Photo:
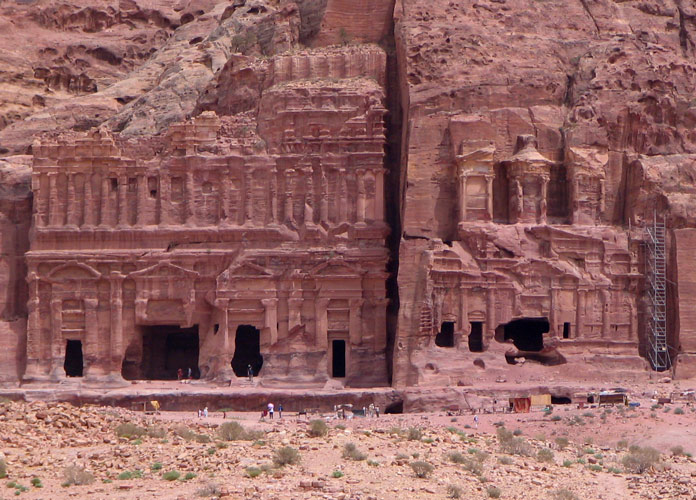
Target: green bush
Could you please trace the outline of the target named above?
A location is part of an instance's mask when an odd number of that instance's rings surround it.
[[[416,461],[409,464],[417,478],[426,478],[433,472],[434,468],[430,463],[423,461]]]
[[[552,500],[579,500],[579,498],[571,491],[567,489],[557,489],[552,494]]]
[[[63,486],[78,485],[85,485],[90,484],[94,482],[94,476],[83,468],[74,465],[66,467],[63,471],[63,476],[64,480],[62,484]]]
[[[367,464],[374,467],[377,467],[381,464],[377,461],[373,460],[369,459],[371,460],[367,460]]]
[[[125,471],[121,473],[117,476],[118,481],[119,480],[129,480],[133,478],[133,474],[129,471]]]
[[[567,459],[563,461],[563,467],[569,467],[574,463],[570,460]]]
[[[365,460],[367,458],[366,454],[359,450],[355,444],[351,442],[345,444],[343,450],[342,454],[342,458],[350,460],[359,461]]]
[[[5,478],[7,475],[7,465],[5,460],[4,459],[0,459],[0,479]]]
[[[115,430],[116,435],[123,438],[132,439],[143,436],[147,433],[146,429],[131,423],[122,423],[117,426]]]
[[[162,469],[163,465],[163,464],[159,462],[156,462],[151,465],[151,470],[154,471],[158,471]]]
[[[186,481],[193,479],[196,477],[196,474],[192,472],[187,472],[184,477],[183,480]]]
[[[554,454],[552,450],[548,448],[541,448],[537,453],[537,460],[541,462],[552,463],[554,460]]]
[[[218,484],[212,483],[208,483],[202,488],[197,491],[196,495],[200,497],[219,497],[221,494],[221,490]]]
[[[654,467],[660,460],[660,453],[653,448],[649,447],[642,448],[637,446],[633,446],[629,449],[629,453],[624,456],[622,460],[622,463],[625,469],[631,472],[640,474]]]
[[[310,436],[315,437],[322,437],[327,435],[329,429],[325,421],[320,419],[315,419],[317,420],[312,420],[309,424],[309,430],[308,432]]]
[[[457,499],[461,498],[463,493],[461,488],[455,485],[449,484],[451,485],[448,485],[446,490],[448,498]]]
[[[674,409],[674,414],[681,415],[685,414],[684,413],[684,410],[682,408],[678,407]]]
[[[33,477],[31,480],[31,483],[33,487],[38,488],[42,488],[43,486],[41,479],[37,477]]]
[[[486,491],[489,498],[500,498],[502,491],[498,488],[493,486],[489,486]]]
[[[562,418],[558,415],[553,415],[550,420],[554,422],[557,422],[562,420]]]
[[[447,456],[448,460],[454,463],[458,464],[462,464],[469,459],[467,457],[461,453],[456,451],[453,452],[450,452]]]
[[[505,456],[498,458],[498,462],[503,465],[509,465],[513,464],[513,460],[509,457]]]
[[[298,450],[288,446],[277,449],[273,458],[273,463],[277,466],[281,467],[287,465],[293,465],[299,463],[301,459]]]
[[[262,437],[265,434],[261,431],[246,430],[242,425],[237,422],[228,422],[221,425],[218,430],[218,434],[223,441],[236,441],[241,440],[254,441]]]
[[[160,427],[148,427],[147,430],[147,436],[149,437],[161,439],[166,437],[167,433],[165,428]]]
[[[407,432],[407,439],[413,441],[419,441],[423,438],[423,433],[421,429],[417,427],[410,427]]]
[[[171,471],[165,472],[162,476],[163,479],[169,481],[174,481],[180,478],[180,474],[177,470],[173,470]]]
[[[245,469],[247,476],[251,478],[255,478],[261,475],[263,471],[259,468],[258,467],[250,466]]]
[[[338,470],[334,470],[332,473],[332,477],[335,478],[340,478],[344,476],[344,474],[342,471]]]

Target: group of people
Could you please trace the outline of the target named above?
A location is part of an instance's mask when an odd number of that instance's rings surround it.
[[[190,366],[187,370],[187,375],[188,376],[184,377],[184,370],[180,367],[177,371],[177,377],[178,381],[191,380],[193,377],[193,371],[191,367]]]
[[[276,409],[274,404],[272,402],[268,402],[267,406],[263,411],[261,417],[263,420],[268,415],[270,419],[274,419],[274,414]],[[277,408],[279,418],[283,419],[282,418],[283,407],[280,403]]]
[[[202,409],[203,410],[199,409],[198,412],[198,418],[207,418],[208,416],[208,408],[207,406]]]

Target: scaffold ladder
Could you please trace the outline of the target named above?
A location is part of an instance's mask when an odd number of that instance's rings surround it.
[[[667,337],[667,289],[666,266],[666,227],[664,218],[658,219],[656,212],[652,224],[646,227],[647,253],[646,251],[647,264],[646,269],[647,273],[648,303],[649,308],[648,337],[650,343],[649,354],[652,367],[658,371],[667,370],[671,365]]]

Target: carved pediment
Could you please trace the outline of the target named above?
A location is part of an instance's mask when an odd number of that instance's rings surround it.
[[[342,260],[334,260],[325,262],[313,268],[309,274],[313,277],[325,277],[329,278],[334,277],[352,277],[356,278],[365,273],[364,271],[357,267],[346,262]]]
[[[150,267],[137,271],[133,272],[128,275],[129,278],[140,279],[186,279],[191,280],[196,279],[199,275],[199,273],[184,268],[167,262],[162,262]]]
[[[243,280],[270,279],[275,277],[275,275],[272,271],[251,262],[243,262],[241,263],[234,263],[219,275],[216,280],[218,289],[224,289],[228,286],[230,282],[238,280]]]
[[[100,278],[101,274],[90,266],[74,261],[70,261],[53,269],[46,277],[51,281],[58,282],[75,280],[94,279]]]

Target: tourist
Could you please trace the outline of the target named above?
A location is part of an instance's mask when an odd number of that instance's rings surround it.
[[[177,378],[180,382],[183,377],[183,372],[182,368],[179,368],[177,371]]]
[[[203,412],[203,417],[206,418],[208,417],[208,407],[206,407],[208,406],[204,407]]]
[[[274,411],[274,404],[270,402],[269,402],[267,407],[270,420],[271,419],[273,419]]]
[[[475,429],[478,429],[479,418],[478,415],[474,415],[474,423]]]
[[[249,381],[249,382],[253,382],[253,369],[251,365],[249,364],[247,368],[247,374]]]
[[[279,419],[282,419],[283,406],[282,403],[278,405],[278,409]]]
[[[201,409],[198,409],[198,417],[200,420],[202,412]]]
[[[190,379],[192,378],[192,369],[190,366],[188,369],[187,378]]]

